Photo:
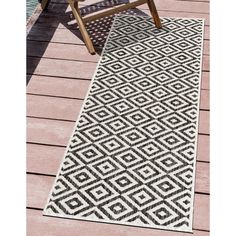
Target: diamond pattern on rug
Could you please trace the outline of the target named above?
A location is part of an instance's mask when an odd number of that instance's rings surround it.
[[[44,211],[45,215],[112,223],[189,232],[192,228],[192,217],[196,152],[196,144],[198,119],[199,97],[203,25],[203,19],[162,18],[163,29],[157,29],[152,22],[151,18],[126,15],[118,15],[115,19],[105,48],[83,108],[78,120],[64,159],[47,204]]]

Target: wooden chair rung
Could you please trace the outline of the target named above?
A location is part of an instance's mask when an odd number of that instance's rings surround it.
[[[97,19],[105,17],[113,14],[118,13],[122,11],[124,11],[135,7],[141,5],[148,2],[146,1],[148,0],[140,0],[130,3],[125,4],[117,7],[115,7],[112,9],[107,10],[103,12],[95,14],[95,15],[84,17],[84,21],[85,23],[96,20]]]

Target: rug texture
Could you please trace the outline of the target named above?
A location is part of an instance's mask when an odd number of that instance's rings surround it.
[[[163,29],[156,29],[150,17],[141,17],[121,14],[116,17],[85,101],[66,151],[65,155],[44,211],[45,215],[93,221],[180,231],[192,231],[195,170],[201,73],[201,65],[204,21],[200,19],[162,18]]]

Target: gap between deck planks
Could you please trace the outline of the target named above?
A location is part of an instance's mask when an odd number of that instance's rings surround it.
[[[48,195],[53,185],[55,178],[56,177],[38,175],[28,174],[27,177],[27,183],[28,187],[27,196],[27,207],[42,209],[43,209],[47,201]],[[197,229],[208,230],[209,230],[209,216],[208,207],[209,195],[207,195],[195,193],[194,208],[194,222],[193,227]]]

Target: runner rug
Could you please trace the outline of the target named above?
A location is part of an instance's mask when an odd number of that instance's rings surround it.
[[[45,215],[93,221],[179,231],[192,231],[195,172],[196,153],[198,126],[198,117],[204,21],[200,19],[162,18],[163,29],[157,29],[152,22],[151,18],[121,14],[115,18],[102,55],[80,114],[44,211]]]

